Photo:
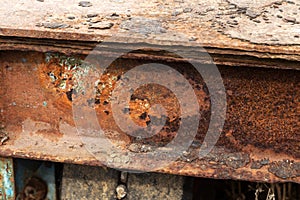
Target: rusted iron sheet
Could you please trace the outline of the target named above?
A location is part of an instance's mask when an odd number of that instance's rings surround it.
[[[300,70],[298,60],[300,60],[300,54],[294,51],[293,54],[279,54],[269,49],[262,50],[262,52],[250,50],[230,49],[206,47],[205,49],[211,56],[215,64],[220,65],[239,66],[271,68],[286,69],[293,69]],[[88,54],[100,43],[96,42],[87,42],[60,40],[26,38],[6,37],[0,37],[0,50],[7,50],[35,51],[42,52],[59,52],[67,54]],[[142,49],[146,47],[149,48],[150,44],[142,45],[144,44],[136,43],[145,41],[140,39],[127,44],[128,40],[127,38],[125,43],[120,42],[110,43],[110,47],[105,49],[105,53],[108,57],[114,55],[114,53],[120,49],[127,50],[134,49]],[[191,46],[179,46],[175,45],[172,49],[175,53],[179,53],[186,51],[190,51],[190,58],[195,62],[202,62],[197,52],[203,48],[199,46],[193,46],[194,43],[190,42],[186,44]],[[160,59],[166,59],[174,61],[180,61],[183,59],[171,57],[167,55],[163,55],[160,51],[156,54],[152,54],[151,57],[153,60]],[[131,58],[149,58],[150,55],[144,55],[132,53],[128,56]],[[170,43],[162,43],[159,45],[153,45],[153,47],[163,49],[170,46]]]
[[[78,55],[83,59],[99,42],[106,41],[113,35],[113,42],[103,51],[108,57],[113,56],[119,48],[132,49],[132,45],[137,49],[144,48],[143,42],[159,45],[163,50],[165,46],[173,46],[174,53],[190,50],[191,59],[200,63],[204,60],[192,52],[203,45],[217,64],[244,67],[234,68],[219,67],[226,89],[228,107],[225,125],[221,136],[214,150],[204,159],[197,158],[197,151],[207,129],[210,110],[209,94],[200,79],[194,76],[188,65],[181,63],[182,59],[162,52],[141,53],[133,52],[114,64],[111,71],[103,77],[101,95],[94,103],[101,126],[110,131],[108,138],[119,146],[133,152],[146,151],[150,147],[140,143],[117,128],[112,115],[109,88],[114,88],[119,75],[129,69],[144,62],[156,61],[167,62],[187,74],[186,77],[195,89],[201,108],[201,123],[196,139],[189,150],[179,159],[168,167],[158,170],[162,172],[205,177],[241,179],[259,181],[289,181],[300,182],[299,145],[299,71],[249,68],[244,66],[291,69],[299,69],[300,50],[298,2],[290,1],[261,0],[257,2],[229,0],[225,2],[220,0],[206,1],[149,1],[145,3],[134,0],[126,1],[91,1],[82,3],[67,0],[62,2],[18,1],[4,1],[0,7],[0,18],[5,19],[0,21],[0,56],[1,76],[0,83],[1,155],[93,165],[103,164],[87,151],[77,132],[72,111],[72,90],[73,81],[68,79],[78,72],[72,68],[63,68],[59,64],[61,57],[52,58],[45,63],[45,52],[52,51]],[[136,92],[130,106],[130,114],[135,123],[145,127],[149,121],[147,105],[153,103],[164,103],[170,114],[166,125],[158,137],[150,139],[146,143],[155,144],[165,137],[163,144],[173,138],[179,123],[177,104],[172,95],[160,88],[144,87],[151,92],[141,90]],[[146,161],[133,166],[131,170],[145,170],[145,164],[152,161]],[[125,162],[130,162],[129,158],[124,157]],[[158,94],[163,94],[165,98],[160,98]]]
[[[295,64],[287,66],[276,64],[278,62],[260,60],[260,58],[271,60],[278,59],[300,61],[300,42],[299,5],[298,1],[258,0],[254,3],[250,0],[239,1],[233,0],[213,0],[209,1],[203,0],[175,1],[171,0],[159,1],[151,0],[144,3],[136,0],[124,1],[102,1],[90,0],[89,6],[81,5],[77,1],[67,0],[62,2],[50,1],[11,1],[5,0],[0,7],[0,18],[5,20],[0,21],[0,35],[13,38],[1,40],[0,49],[37,50],[42,43],[46,48],[61,49],[58,51],[71,51],[66,49],[66,45],[62,47],[59,43],[53,44],[49,41],[43,41],[36,45],[31,42],[21,41],[13,37],[22,37],[31,38],[97,42],[104,41],[113,36],[116,41],[130,43],[144,42],[162,45],[179,45],[187,47],[207,47],[211,53],[217,53],[215,60],[221,64],[236,65],[244,65],[260,67],[293,68],[299,69],[299,65]],[[75,49],[83,51],[82,46],[78,45]]]
[[[226,121],[221,135],[212,152],[203,158],[199,159],[198,152],[208,127],[211,107],[208,92],[202,80],[195,73],[187,63],[177,62],[167,62],[167,60],[155,60],[158,62],[167,63],[182,73],[192,86],[199,101],[201,117],[197,135],[190,148],[173,163],[156,171],[167,173],[215,178],[273,182],[284,181],[300,182],[299,119],[300,75],[298,70],[283,70],[240,67],[242,68],[218,67],[222,76],[226,91],[227,101]],[[84,59],[84,54],[73,57],[57,54],[47,54],[36,52],[0,51],[1,78],[0,83],[0,112],[2,132],[10,138],[0,146],[1,156],[9,156],[90,165],[102,165],[102,160],[98,160],[87,150],[82,138],[77,135],[72,106],[73,95],[70,91],[80,72],[80,68],[75,68],[76,60]],[[126,134],[117,126],[112,115],[110,93],[114,88],[119,76],[131,68],[152,61],[136,58],[134,59],[123,58],[116,61],[103,76],[97,86],[101,94],[89,103],[94,106],[100,124],[107,132],[107,137],[114,144],[127,151],[141,153],[151,150],[151,145],[164,145],[174,138],[180,122],[177,101],[170,91],[159,87],[147,86],[134,92],[130,102],[129,113],[134,122],[141,126],[147,126],[150,114],[148,104],[161,104],[165,106],[168,112],[167,122],[160,133],[155,137],[146,139],[143,143]],[[152,163],[151,159],[139,164],[130,166],[130,170],[143,170],[147,167],[144,163]],[[130,159],[125,156],[119,158],[112,154],[107,154],[113,160],[118,160],[130,163]],[[161,77],[165,76],[167,72],[161,72]],[[92,136],[86,135],[87,140]],[[88,120],[85,125],[90,126]]]

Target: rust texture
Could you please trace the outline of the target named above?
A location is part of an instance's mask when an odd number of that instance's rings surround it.
[[[200,123],[197,136],[189,149],[175,162],[166,168],[158,170],[161,172],[174,174],[227,179],[237,179],[268,182],[287,181],[300,182],[299,119],[300,86],[299,71],[295,70],[283,70],[241,67],[235,68],[219,66],[226,90],[227,98],[227,109],[226,120],[222,134],[217,144],[211,153],[203,159],[198,159],[197,153],[209,124],[210,110],[209,93],[201,77],[197,76],[189,64],[184,62],[175,62],[161,59],[156,61],[170,66],[182,73],[192,86],[197,96],[201,114]],[[77,134],[72,111],[72,95],[78,85],[76,74],[84,68],[81,62],[85,55],[69,56],[58,53],[50,53],[11,51],[0,51],[0,85],[0,105],[1,129],[9,138],[1,148],[0,155],[90,165],[102,165],[87,150]],[[142,153],[156,146],[162,146],[171,141],[177,132],[180,121],[177,101],[170,91],[156,85],[146,85],[135,91],[131,97],[130,107],[123,111],[129,113],[134,122],[142,126],[146,126],[150,119],[149,105],[156,104],[163,104],[167,111],[167,122],[158,135],[142,140],[138,140],[122,132],[115,124],[111,109],[110,95],[121,75],[132,67],[151,62],[151,55],[149,59],[133,59],[125,58],[116,60],[100,79],[96,86],[97,92],[95,98],[89,101],[96,111],[99,122],[106,131],[106,135],[114,144],[127,151]],[[143,170],[144,162],[139,165],[132,166],[132,170]]]
[[[159,170],[161,172],[194,176],[269,182],[284,181],[300,182],[300,123],[300,94],[299,66],[300,56],[299,10],[300,4],[295,0],[259,0],[254,3],[250,0],[172,1],[100,1],[91,0],[87,3],[81,3],[68,0],[63,2],[41,1],[30,1],[22,2],[14,0],[1,2],[0,11],[0,26],[0,136],[1,140],[0,151],[1,156],[8,156],[92,165],[102,165],[87,150],[77,134],[72,111],[73,94],[78,92],[78,75],[86,68],[81,61],[101,42],[111,42],[109,46],[102,49],[107,57],[114,56],[119,49],[144,49],[143,43],[149,43],[160,49],[172,45],[175,54],[188,50],[193,61],[202,62],[206,60],[198,56],[199,47],[204,47],[218,66],[224,82],[227,98],[227,112],[225,126],[216,146],[210,154],[203,159],[199,159],[197,154],[209,123],[211,105],[208,91],[204,82],[183,59],[158,51],[132,52],[114,62],[95,85],[96,97],[86,102],[95,108],[101,126],[107,131],[106,136],[116,145],[124,150],[139,153],[150,151],[154,147],[163,146],[173,139],[181,122],[178,102],[169,90],[157,85],[146,85],[135,91],[131,98],[130,107],[123,110],[129,114],[136,124],[146,127],[151,120],[150,105],[163,104],[167,111],[167,122],[160,133],[142,141],[122,132],[115,124],[111,108],[111,93],[122,74],[136,66],[153,61],[169,65],[183,74],[192,86],[198,99],[201,117],[197,135],[189,150],[167,168]],[[139,165],[132,166],[132,170],[143,170],[144,162]],[[187,119],[194,119],[192,113]],[[157,115],[155,120],[161,120]],[[113,36],[113,41],[108,40]],[[161,72],[162,78],[165,72]]]

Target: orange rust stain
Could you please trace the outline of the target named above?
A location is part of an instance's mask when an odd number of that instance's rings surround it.
[[[3,111],[1,114],[3,118],[2,123],[9,132],[22,133],[22,124],[26,119],[30,119],[34,121],[44,122],[50,124],[52,128],[51,131],[42,132],[47,138],[50,133],[55,137],[60,138],[59,129],[59,124],[61,120],[72,125],[73,121],[71,114],[71,107],[66,100],[62,100],[59,94],[56,96],[50,95],[49,91],[45,89],[46,77],[41,73],[41,69],[45,69],[47,67],[44,63],[44,54],[31,52],[32,53],[19,52],[18,54],[11,52],[2,52],[6,56],[1,56],[0,61],[1,65],[8,67],[1,67],[2,83],[1,92],[3,93],[1,100],[1,106]],[[54,102],[60,102],[60,106],[56,107]],[[18,135],[11,135],[12,139]]]
[[[180,105],[174,94],[166,88],[155,84],[147,84],[137,89],[131,97],[129,104],[128,112],[131,120],[138,125],[145,128],[150,121],[149,115],[160,118],[162,116],[156,116],[150,113],[150,107],[155,104],[160,104],[166,109],[167,115],[167,120],[163,129],[156,135],[144,141],[145,142],[152,142],[159,143],[163,141],[163,143],[170,141],[174,138],[180,125]],[[148,62],[150,61],[141,60],[119,59],[111,65],[99,79],[95,88],[97,92],[96,93],[95,99],[90,100],[95,109],[98,117],[98,121],[101,127],[106,130],[109,130],[106,136],[113,141],[124,140],[128,145],[134,139],[126,133],[123,133],[115,122],[114,117],[112,114],[111,103],[112,92],[115,88],[118,80],[122,75],[135,66],[137,66]],[[39,70],[39,79],[43,88],[48,98],[53,100],[52,105],[58,109],[68,113],[69,119],[72,106],[72,89],[76,81],[73,75],[77,71],[67,66],[60,64],[62,62],[57,58],[52,58],[49,63],[40,65]],[[194,88],[197,96],[201,111],[207,112],[210,108],[210,103],[208,100],[208,93],[202,89],[201,81],[196,83],[196,81],[188,77],[189,72],[181,69],[181,72],[191,84]],[[208,126],[207,122],[208,118],[207,117],[200,122],[199,129],[203,137],[202,131],[204,133]],[[115,131],[119,133],[119,135],[111,134],[111,131]],[[64,86],[60,87],[63,82]]]
[[[39,79],[44,89],[45,87],[45,91],[52,92],[53,96],[58,98],[57,102],[63,102],[70,110],[71,103],[68,99],[66,92],[70,92],[72,85],[73,87],[72,75],[71,71],[67,71],[65,66],[60,66],[57,59],[53,60],[52,60],[48,63],[42,63],[39,67]],[[59,106],[63,104],[59,103]],[[64,84],[64,87],[61,85]]]

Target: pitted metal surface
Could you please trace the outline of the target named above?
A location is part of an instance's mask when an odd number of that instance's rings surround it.
[[[173,67],[183,73],[193,86],[197,95],[201,109],[201,116],[198,134],[188,151],[184,153],[177,161],[164,168],[159,170],[160,172],[193,176],[273,182],[278,181],[288,181],[299,182],[299,115],[299,71],[251,68],[237,68],[219,67],[226,88],[228,109],[226,120],[223,132],[216,146],[210,154],[202,159],[198,159],[198,151],[206,131],[210,114],[210,105],[205,87],[199,77],[195,76],[188,65],[184,63],[168,63]],[[70,57],[60,54],[56,57],[50,57],[46,54],[34,52],[14,52],[2,51],[0,56],[1,70],[1,99],[0,104],[2,129],[9,138],[1,148],[1,155],[91,165],[102,165],[100,161],[88,152],[77,134],[72,113],[72,100],[68,94],[75,80],[74,73],[80,73],[80,68],[67,70],[76,60],[85,57],[81,56]],[[168,91],[160,88],[145,87],[136,91],[131,99],[130,109],[124,111],[129,112],[132,118],[136,123],[142,126],[147,125],[148,117],[148,104],[155,103],[163,103],[170,112],[166,124],[158,136],[141,141],[136,140],[123,132],[115,126],[111,111],[109,95],[120,74],[134,66],[150,61],[142,59],[125,59],[115,62],[113,67],[102,78],[102,82],[98,86],[102,95],[99,100],[95,99],[95,109],[99,118],[99,122],[107,131],[106,136],[117,146],[125,150],[140,153],[149,151],[172,140],[177,131],[178,123],[176,102]],[[131,162],[130,158],[122,157],[118,158],[110,153],[111,160],[117,159],[121,162]],[[152,160],[147,160],[140,165],[132,166],[132,170],[143,170],[143,164]],[[154,95],[152,90],[159,91],[158,96]],[[60,65],[62,59],[66,69]],[[45,58],[50,58],[49,62],[45,62]]]
[[[112,114],[110,97],[111,90],[124,72],[135,66],[155,60],[170,65],[182,73],[193,87],[197,96],[201,114],[199,129],[196,137],[191,146],[178,160],[158,172],[203,177],[273,182],[287,181],[300,182],[299,117],[300,88],[299,71],[300,52],[299,3],[295,0],[288,1],[262,0],[253,1],[248,0],[176,1],[97,1],[93,0],[83,3],[74,0],[60,1],[3,1],[0,7],[0,18],[5,19],[0,22],[0,130],[1,136],[0,155],[8,156],[92,165],[103,165],[89,153],[77,134],[72,111],[72,92],[80,86],[77,79],[85,69],[81,62],[98,44],[114,35],[115,40],[103,51],[109,56],[115,54],[118,49],[144,48],[143,43],[157,45],[162,49],[166,46],[173,46],[174,53],[189,49],[192,60],[202,63],[204,59],[197,54],[198,47],[204,47],[218,65],[225,85],[228,106],[225,125],[221,136],[212,152],[207,157],[199,159],[198,152],[208,127],[211,108],[208,91],[203,82],[183,59],[161,52],[133,52],[114,63],[112,68],[96,84],[98,97],[85,103],[94,106],[100,123],[107,132],[106,136],[117,146],[127,151],[138,153],[152,152],[157,146],[162,146],[174,138],[180,122],[178,110],[178,103],[169,91],[160,87],[146,86],[135,92],[130,102],[130,108],[124,109],[139,126],[147,126],[150,120],[149,105],[157,103],[164,104],[168,111],[167,121],[160,134],[143,141],[137,140],[125,134],[116,126]],[[110,160],[131,163],[130,158],[125,156],[120,158],[110,153]],[[151,160],[146,160],[139,165],[133,166],[131,170],[143,170],[145,163],[151,163]],[[45,52],[60,52],[51,55]],[[156,116],[155,121],[162,120]]]
[[[232,9],[232,14],[220,16],[216,21],[216,22],[224,32],[226,34],[233,38],[236,38],[248,41],[252,43],[262,44],[283,45],[300,45],[300,13],[299,15],[300,3],[297,1],[276,1],[272,0],[258,1],[236,1],[232,0],[231,3],[237,7]]]

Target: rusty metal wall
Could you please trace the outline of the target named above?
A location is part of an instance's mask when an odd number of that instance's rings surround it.
[[[149,150],[149,144],[162,145],[173,139],[178,126],[181,122],[176,101],[168,91],[158,87],[146,87],[134,93],[130,106],[130,115],[137,125],[146,126],[149,121],[148,105],[152,103],[161,103],[165,105],[170,115],[160,135],[140,143],[117,128],[112,115],[110,95],[121,75],[133,67],[153,61],[169,65],[183,74],[194,89],[201,109],[200,125],[197,135],[190,148],[172,164],[157,171],[169,173],[205,177],[239,179],[270,182],[287,181],[299,182],[300,173],[299,142],[299,101],[299,63],[300,59],[299,22],[299,3],[295,1],[260,0],[255,2],[230,0],[196,1],[149,1],[142,3],[135,0],[125,1],[107,1],[99,2],[92,0],[82,3],[71,1],[56,2],[40,1],[23,3],[13,0],[0,5],[0,17],[7,19],[0,21],[0,111],[1,155],[91,165],[103,165],[102,161],[90,154],[82,141],[76,135],[78,128],[74,119],[72,107],[72,96],[74,92],[74,79],[82,74],[76,67],[91,51],[112,57],[120,50],[141,49],[148,48],[148,52],[133,51],[115,62],[98,83],[98,92],[102,94],[88,104],[96,103],[95,108],[101,126],[110,131],[107,136],[114,143],[129,151],[138,153]],[[221,136],[212,152],[204,158],[199,159],[197,152],[208,128],[212,107],[209,92],[205,84],[186,61],[205,63],[205,58],[199,56],[199,48],[201,53],[208,52],[217,65],[222,77],[226,91],[226,120]],[[184,51],[188,51],[190,56],[188,60],[179,56],[173,56],[161,50],[170,46],[173,52],[179,54]],[[142,164],[129,166],[136,170],[143,170],[146,166]],[[130,159],[125,155],[121,160],[112,156],[112,160],[119,160],[130,163]],[[105,45],[101,50],[95,50],[96,45]],[[166,72],[162,72],[161,76],[166,78]],[[150,50],[158,47],[161,51]],[[158,93],[164,95],[163,99]],[[192,114],[189,119],[194,119]]]
[[[240,67],[238,68],[219,66],[226,90],[227,102],[227,114],[223,132],[216,146],[208,156],[202,159],[197,159],[197,153],[207,127],[210,108],[210,100],[200,101],[202,107],[199,131],[190,149],[180,158],[168,167],[158,170],[162,172],[176,174],[227,179],[237,179],[272,182],[277,181],[288,181],[299,182],[300,173],[299,162],[299,90],[299,71]],[[100,161],[96,159],[85,148],[77,133],[72,114],[72,102],[69,95],[68,83],[61,78],[62,69],[58,63],[59,59],[53,59],[50,63],[45,61],[46,55],[42,53],[32,52],[2,51],[0,58],[1,74],[0,103],[1,111],[0,115],[2,129],[9,138],[1,147],[1,155],[81,164],[96,165],[102,165]],[[124,146],[131,151],[140,151],[139,143],[117,129],[111,115],[110,101],[106,99],[108,96],[103,95],[97,105],[96,110],[101,119],[100,123],[108,130],[117,131],[118,134],[109,136],[112,141]],[[167,63],[183,73],[193,86],[199,99],[205,99],[208,95],[205,87],[200,77],[190,76],[195,73],[190,69],[188,64],[173,62]],[[112,78],[134,66],[149,62],[144,59],[120,59],[103,78],[105,87],[114,82]],[[147,119],[140,118],[147,95],[152,95],[151,88],[145,90],[136,91],[132,104],[132,116],[138,124],[145,124]],[[150,144],[166,136],[168,141],[174,136],[176,128],[176,115],[174,119],[170,119],[161,135],[153,140],[145,141]],[[166,98],[157,97],[156,101],[165,104],[172,113],[176,114],[176,108],[173,98],[167,91],[158,89],[161,94],[165,94]],[[137,170],[144,170],[144,165],[131,166]],[[61,56],[62,60],[73,57]],[[103,91],[110,93],[108,87]],[[56,77],[54,81],[52,76]]]

